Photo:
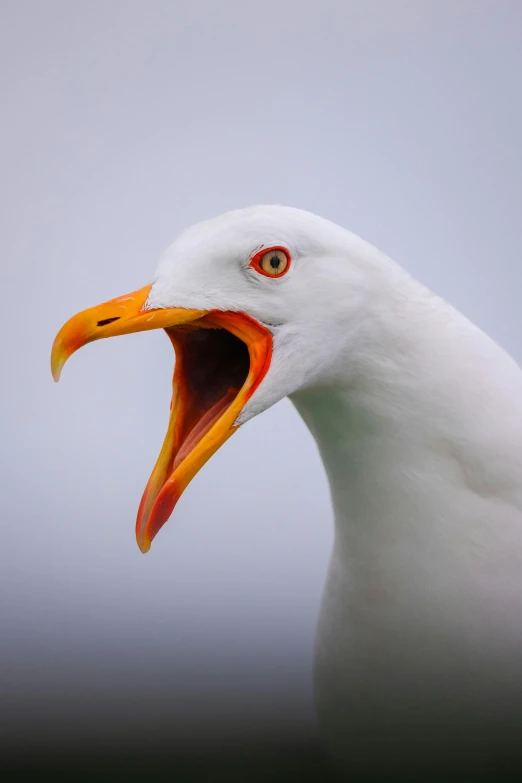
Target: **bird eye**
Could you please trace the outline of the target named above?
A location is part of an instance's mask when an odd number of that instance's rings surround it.
[[[283,275],[287,270],[289,266],[289,257],[286,251],[280,248],[274,248],[261,252],[253,259],[252,264],[258,271],[267,276],[272,277],[278,277]]]

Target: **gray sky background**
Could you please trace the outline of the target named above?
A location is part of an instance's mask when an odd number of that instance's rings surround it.
[[[313,733],[311,674],[314,631],[332,536],[332,519],[325,476],[313,442],[287,400],[247,425],[217,453],[193,482],[145,558],[134,541],[135,514],[167,425],[172,363],[170,343],[161,332],[140,334],[90,345],[72,359],[55,387],[48,366],[51,343],[60,325],[77,311],[148,283],[162,249],[187,225],[236,207],[275,202],[311,209],[368,239],[468,315],[521,361],[522,69],[522,4],[517,0],[399,0],[165,2],[161,0],[2,0],[0,4],[2,112],[1,133],[2,392],[0,657],[8,742],[60,742],[64,731],[103,743],[103,725],[117,726],[123,739],[163,727],[182,740],[204,730],[210,734]]]

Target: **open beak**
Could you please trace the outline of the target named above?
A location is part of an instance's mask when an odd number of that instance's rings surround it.
[[[186,486],[217,449],[237,430],[236,419],[268,370],[272,351],[272,335],[267,328],[243,313],[175,308],[147,309],[146,305],[151,285],[137,291],[81,312],[69,320],[60,330],[54,341],[51,357],[51,367],[54,379],[58,380],[64,363],[77,349],[93,340],[163,327],[172,341],[176,356],[170,417],[166,436],[161,451],[142,498],[138,512],[136,526],[137,542],[142,552],[147,552],[154,537],[169,517]]]

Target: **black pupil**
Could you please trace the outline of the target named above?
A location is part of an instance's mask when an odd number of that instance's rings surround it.
[[[275,254],[271,257],[270,261],[270,265],[273,269],[277,269],[280,265],[281,261],[277,254]]]

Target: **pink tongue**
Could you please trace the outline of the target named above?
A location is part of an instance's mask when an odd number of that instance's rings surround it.
[[[187,455],[204,436],[221,416],[224,410],[229,407],[239,390],[231,388],[230,387],[226,394],[216,403],[209,409],[191,431],[183,443],[176,456],[172,466],[172,473]]]

